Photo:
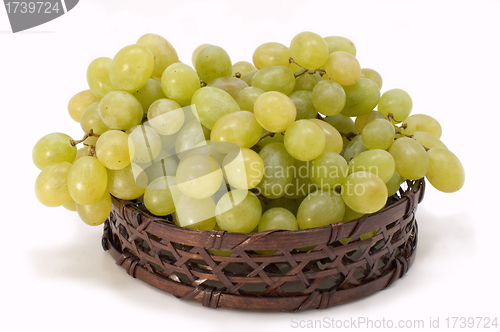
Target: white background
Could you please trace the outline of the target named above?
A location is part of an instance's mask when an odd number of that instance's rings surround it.
[[[498,140],[500,77],[500,2],[496,1],[217,1],[110,1],[82,0],[71,12],[55,20],[21,33],[11,34],[6,12],[0,8],[0,42],[1,182],[2,222],[0,230],[2,258],[0,265],[0,328],[5,331],[148,331],[293,331],[293,321],[332,318],[341,320],[362,317],[374,320],[423,320],[427,328],[430,318],[439,318],[443,330],[448,316],[500,317],[499,258]],[[79,220],[77,215],[62,208],[45,208],[35,199],[33,187],[39,171],[31,162],[31,149],[39,138],[50,132],[64,132],[76,138],[82,135],[81,129],[67,114],[67,102],[74,93],[87,88],[85,74],[88,64],[98,56],[112,57],[123,46],[133,43],[144,33],[153,32],[162,35],[174,45],[182,61],[190,64],[192,50],[201,43],[210,43],[224,47],[234,61],[251,60],[254,48],[265,42],[276,41],[287,45],[296,33],[311,30],[323,36],[342,34],[356,43],[361,66],[377,69],[385,79],[382,91],[401,87],[413,97],[413,113],[426,113],[438,119],[443,127],[442,141],[462,159],[466,172],[466,183],[462,190],[453,194],[440,193],[429,186],[417,215],[420,229],[417,258],[409,273],[389,288],[368,298],[334,308],[296,313],[256,313],[222,309],[212,310],[195,303],[181,301],[128,276],[100,246],[102,227],[89,227]]]

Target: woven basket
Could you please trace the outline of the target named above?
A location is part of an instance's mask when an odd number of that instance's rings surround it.
[[[386,207],[378,212],[347,223],[339,223],[317,228],[294,231],[269,231],[257,233],[230,233],[222,231],[206,231],[182,228],[174,224],[171,216],[161,218],[150,215],[138,202],[114,200],[112,212],[104,227],[103,246],[131,276],[183,299],[201,302],[205,306],[213,308],[221,307],[265,311],[298,311],[314,308],[319,309],[349,302],[368,296],[391,285],[394,281],[403,276],[414,261],[418,230],[415,215],[418,203],[424,198],[424,180],[404,182],[398,193],[390,198]],[[212,255],[209,248],[234,250],[230,257]],[[372,238],[360,240],[359,235],[374,230],[379,230]],[[273,255],[256,254],[254,250],[277,250]],[[338,241],[345,238],[352,238],[345,246]],[[307,252],[296,248],[315,247]]]

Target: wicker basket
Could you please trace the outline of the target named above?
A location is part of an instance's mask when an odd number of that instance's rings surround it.
[[[298,311],[314,308],[319,309],[349,302],[365,297],[385,288],[404,275],[414,260],[417,241],[417,224],[415,218],[417,206],[423,198],[425,181],[420,180],[404,182],[398,194],[390,198],[387,207],[374,214],[346,223],[338,223],[318,228],[294,231],[269,231],[257,233],[229,233],[222,231],[205,231],[183,228],[174,224],[171,216],[163,218],[150,215],[136,202],[114,200],[112,213],[104,228],[103,246],[130,275],[182,299],[197,301],[208,307],[215,308],[219,307],[266,311]],[[208,252],[209,248],[234,250],[231,256],[217,256]],[[379,230],[372,238],[360,240],[359,235],[374,230]],[[256,254],[254,250],[277,250],[273,255]],[[338,241],[345,238],[352,238],[345,246]],[[305,251],[296,249],[312,246],[313,250]]]

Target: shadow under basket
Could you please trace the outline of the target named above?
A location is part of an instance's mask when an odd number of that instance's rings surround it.
[[[205,231],[179,227],[174,224],[171,216],[162,217],[152,216],[137,202],[114,200],[110,217],[105,223],[102,245],[131,276],[182,299],[197,301],[210,308],[218,307],[262,311],[299,311],[309,309],[321,309],[353,301],[370,295],[387,287],[405,274],[415,259],[418,229],[415,217],[417,206],[423,199],[425,184],[423,180],[404,182],[397,194],[389,198],[387,205],[382,211],[345,223],[337,223],[322,227],[295,231],[269,231],[257,233],[230,233],[223,231]],[[230,249],[234,252],[229,256],[214,255],[210,249]],[[375,230],[376,234],[371,238],[360,240],[360,235]],[[261,250],[276,252],[264,256]]]

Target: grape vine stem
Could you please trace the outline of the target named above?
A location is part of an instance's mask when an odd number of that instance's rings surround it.
[[[88,133],[87,132],[81,140],[70,140],[71,145],[74,146],[85,141],[88,137],[100,137],[100,135],[94,133],[93,130],[94,129],[90,129]]]

